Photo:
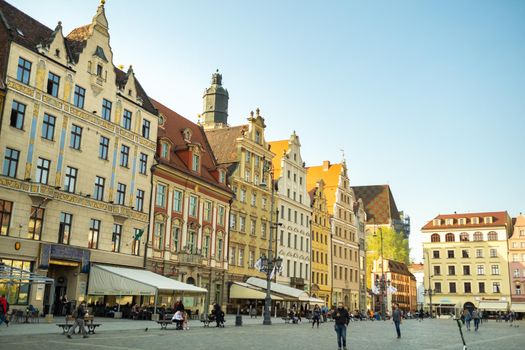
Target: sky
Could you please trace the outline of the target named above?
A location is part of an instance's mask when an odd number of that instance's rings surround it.
[[[302,143],[302,155],[308,165],[318,165],[324,160],[341,162],[343,149],[352,185],[390,184],[399,209],[411,216],[411,256],[416,262],[422,259],[420,227],[440,213],[491,211],[507,211],[514,217],[525,209],[525,1],[402,0],[394,1],[290,1],[194,0],[144,1],[108,0],[105,5],[115,65],[133,66],[135,74],[149,95],[195,122],[202,109],[202,95],[216,69],[223,73],[223,84],[229,91],[229,124],[234,125],[244,123],[250,111],[259,107],[267,125],[266,140],[287,139],[295,129]],[[65,34],[76,27],[90,23],[99,1],[9,0],[15,6],[53,29],[61,19]]]

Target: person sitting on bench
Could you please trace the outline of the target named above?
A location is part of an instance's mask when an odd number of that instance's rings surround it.
[[[184,318],[183,312],[179,310],[174,314],[172,318],[172,322],[176,323],[176,329],[181,331]]]

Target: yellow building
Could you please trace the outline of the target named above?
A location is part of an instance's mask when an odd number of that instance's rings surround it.
[[[331,236],[330,215],[327,208],[327,204],[326,195],[324,191],[324,182],[321,178],[314,186],[310,183],[313,188],[308,188],[311,200],[312,215],[311,226],[311,232],[312,250],[311,254],[312,260],[312,270],[311,279],[312,283],[311,292],[312,296],[325,300],[327,306],[332,306],[331,295],[332,278],[330,246],[331,248]]]
[[[150,192],[150,171],[156,148],[157,122],[156,111],[131,68],[124,72],[114,66],[107,21],[103,3],[99,6],[90,24],[75,29],[64,37],[60,21],[54,31],[2,0],[0,6],[1,16],[10,29],[8,36],[4,25],[0,27],[0,45],[7,48],[8,56],[2,56],[7,91],[1,120],[0,137],[0,154],[2,161],[0,180],[0,261],[14,267],[20,267],[54,279],[54,287],[18,285],[8,291],[10,306],[32,304],[47,313],[51,299],[66,295],[70,301],[86,298],[89,271],[92,264],[100,263],[142,268],[144,261],[143,232],[147,229]],[[5,291],[5,285],[0,285],[0,292]]]
[[[471,213],[439,215],[422,227],[424,256],[426,260],[425,289],[432,289],[432,308],[436,314],[446,314],[476,307],[488,311],[507,311],[510,302],[509,267],[507,253],[507,241],[512,231],[512,222],[507,212],[495,212]],[[427,292],[425,303],[427,310],[430,306],[430,296]]]
[[[222,76],[216,75],[212,81],[212,85],[205,91],[204,100],[203,125],[209,142],[216,158],[218,165],[228,169],[229,185],[235,195],[230,207],[229,227],[230,231],[228,247],[229,251],[228,277],[230,281],[243,281],[252,276],[264,278],[264,274],[255,269],[255,262],[263,255],[268,256],[268,250],[270,227],[271,185],[271,177],[269,172],[265,172],[264,167],[268,168],[274,155],[269,149],[268,144],[265,140],[264,133],[266,126],[258,108],[255,114],[251,113],[247,124],[231,127],[227,125],[228,92],[222,87]],[[262,186],[263,181],[267,186]]]

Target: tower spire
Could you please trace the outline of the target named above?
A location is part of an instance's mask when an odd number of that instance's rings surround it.
[[[204,91],[203,100],[202,124],[205,129],[219,128],[227,126],[228,110],[228,105],[229,95],[227,90],[222,85],[222,76],[217,68],[216,73],[212,73],[211,86]]]

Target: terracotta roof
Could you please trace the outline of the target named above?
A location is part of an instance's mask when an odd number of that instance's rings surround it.
[[[32,51],[37,52],[37,46],[48,43],[54,34],[54,31],[8,3],[4,0],[0,0],[0,18],[4,23],[12,35],[13,41],[23,46]],[[77,62],[79,54],[83,51],[89,32],[90,25],[85,25],[75,29],[64,39],[64,43],[68,52],[70,61]],[[144,90],[136,78],[135,78],[137,94],[143,101],[143,108],[149,112],[156,115],[156,111]],[[117,76],[116,83],[121,88],[127,79],[126,73],[121,71],[115,67],[115,71]],[[5,70],[7,55],[0,54],[0,74],[4,74]]]
[[[164,126],[158,128],[158,139],[167,138],[172,144],[172,150],[170,153],[170,160],[168,161],[156,155],[160,163],[173,167],[186,173],[229,191],[226,183],[222,184],[218,182],[218,175],[213,174],[217,169],[213,153],[202,128],[198,125],[183,117],[159,102],[152,99],[152,103],[165,118]],[[199,144],[204,150],[201,154],[201,174],[199,175],[192,171],[186,160],[181,156],[181,152],[188,150],[188,143],[184,140],[182,132],[186,128],[190,129],[192,134],[191,141],[194,144]]]
[[[425,266],[423,263],[412,263],[408,269],[414,272],[424,272]]]
[[[318,166],[307,167],[307,182],[306,180],[307,191],[309,191],[315,187],[318,180],[323,179],[325,183],[324,190],[326,196],[328,212],[333,215],[334,206],[336,199],[336,191],[338,187],[339,183],[339,177],[341,173],[343,168],[341,163],[335,164],[330,164],[328,162],[327,166],[324,165]]]
[[[240,125],[238,126],[205,130],[208,141],[211,146],[217,161],[220,164],[226,164],[235,163],[239,161],[237,153],[237,146],[236,139],[243,136],[243,131],[248,131],[248,125]]]
[[[388,225],[393,224],[393,220],[400,220],[400,215],[391,191],[389,185],[373,185],[371,186],[352,186],[356,199],[361,198],[363,201],[365,207],[365,211],[367,215],[367,223],[370,224]]]
[[[289,145],[289,140],[283,140],[277,141],[268,142],[270,149],[275,155],[272,160],[273,169],[274,173],[274,179],[278,179],[281,175],[281,162],[284,155],[288,151]]]
[[[409,270],[407,265],[401,262],[396,261],[392,260],[388,260],[388,267],[390,272],[392,272],[405,275],[414,277],[412,273]]]
[[[507,211],[500,211],[498,212],[489,212],[450,214],[441,214],[435,217],[422,227],[422,230],[449,229],[462,228],[492,227],[505,226],[511,221]],[[484,217],[492,217],[492,223],[484,223]],[[447,226],[445,220],[448,219],[454,219],[453,224]],[[479,224],[473,224],[471,218],[479,218]],[[467,223],[465,224],[459,224],[459,218],[465,218]],[[441,220],[441,225],[434,225],[434,220],[437,219]]]

